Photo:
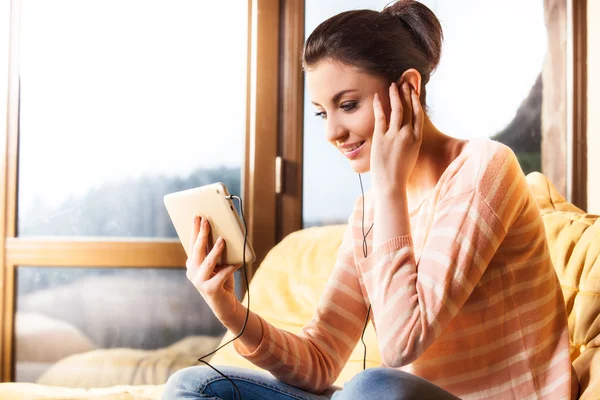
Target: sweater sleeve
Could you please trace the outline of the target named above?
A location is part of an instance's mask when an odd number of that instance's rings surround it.
[[[251,353],[247,353],[242,345],[236,341],[234,345],[238,353],[256,365],[271,372],[278,379],[289,384],[314,393],[319,393],[331,386],[339,375],[360,337],[367,311],[361,292],[353,252],[353,221],[351,217],[338,253],[337,260],[313,318],[303,328],[298,335],[277,328],[261,318],[263,329],[263,335],[260,345]]]
[[[465,187],[453,187],[449,195],[438,202],[430,229],[422,248],[420,259],[416,261],[412,238],[408,236],[394,238],[382,244],[370,255],[359,263],[359,268],[372,308],[383,365],[390,367],[398,367],[411,363],[421,355],[445,329],[471,294],[506,235],[506,231],[522,207],[528,192],[524,177],[513,153],[508,149],[494,156],[477,174],[464,174],[470,177],[462,180]],[[472,181],[472,175],[478,178],[475,186]],[[454,185],[461,185],[461,179],[456,179]]]

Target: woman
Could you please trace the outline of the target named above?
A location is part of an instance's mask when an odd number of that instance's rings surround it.
[[[427,7],[413,0],[400,0],[380,12],[361,10],[341,13],[320,24],[306,41],[303,58],[308,88],[318,116],[324,119],[327,139],[347,157],[355,173],[371,172],[373,190],[357,200],[331,276],[313,319],[296,335],[277,329],[250,311],[248,326],[234,345],[241,355],[273,375],[228,367],[220,369],[232,382],[207,367],[191,367],[171,376],[165,390],[165,398],[237,399],[236,388],[244,399],[489,399],[569,399],[572,385],[567,323],[563,298],[549,255],[542,220],[514,154],[507,147],[489,140],[464,141],[445,135],[434,126],[424,111],[427,81],[440,60],[442,37],[440,22]],[[208,223],[194,220],[193,254],[188,261],[188,276],[225,326],[233,332],[240,332],[247,310],[234,296],[232,274],[237,266],[217,267],[215,261],[225,246],[220,240],[207,255]],[[332,386],[361,335],[366,318],[372,319],[377,333],[383,366],[362,371],[341,389]],[[468,104],[463,105],[468,119]]]

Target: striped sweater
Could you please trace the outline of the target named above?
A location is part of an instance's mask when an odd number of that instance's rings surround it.
[[[372,230],[367,237],[367,258],[363,254],[362,218],[363,214],[362,197],[356,202],[331,276],[313,318],[298,335],[278,329],[263,320],[263,337],[257,349],[249,354],[240,343],[236,343],[236,351],[256,365],[269,371],[280,380],[315,393],[321,392],[333,384],[360,338],[368,307],[372,306],[371,317],[377,336],[383,366],[400,369],[426,379],[463,399],[569,399],[571,386],[571,370],[568,329],[564,301],[550,257],[541,216],[514,153],[505,146],[489,140],[475,140],[469,142],[445,171],[434,189],[422,203],[410,208],[411,237],[397,237],[372,250]],[[364,224],[366,232],[373,222],[373,195],[369,191],[365,197]]]

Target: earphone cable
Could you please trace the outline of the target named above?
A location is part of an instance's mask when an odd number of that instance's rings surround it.
[[[247,307],[245,319],[240,332],[235,337],[218,347],[214,350],[198,358],[198,361],[203,363],[222,376],[232,384],[240,400],[243,400],[241,393],[237,385],[228,377],[204,359],[214,354],[243,335],[249,319],[250,305],[250,295],[246,261],[246,248],[248,237],[247,225],[243,211],[243,206],[242,199],[237,196],[229,196],[229,198],[239,200],[240,211],[244,226],[243,262],[242,266],[246,288],[247,302]],[[366,239],[373,227],[373,223],[366,233],[364,224],[365,212],[365,207],[364,190],[361,175],[358,173],[362,196],[362,218],[361,225],[363,237],[363,254],[366,259],[368,248]],[[366,344],[364,340],[364,336],[369,320],[371,309],[371,305],[369,304],[361,336],[361,341],[364,347],[363,360],[363,370],[366,370]]]
[[[366,238],[372,229],[374,224],[372,224],[368,231],[365,234],[364,218],[365,220],[365,198],[363,185],[361,176],[362,175],[358,174],[361,189],[362,197],[362,219],[361,224],[363,239],[363,254],[365,259],[367,258],[367,254],[368,248]],[[367,351],[366,344],[364,340],[364,336],[369,320],[371,309],[371,304],[369,304],[361,336],[361,341],[363,345],[364,350],[363,355],[363,370],[367,369],[366,368],[366,361]]]
[[[242,266],[246,290],[247,302],[246,309],[247,307],[244,323],[239,333],[233,338],[212,351],[198,358],[198,361],[203,363],[222,376],[232,384],[235,389],[240,400],[242,400],[242,395],[237,385],[230,378],[206,361],[204,359],[214,354],[221,349],[232,342],[241,337],[245,330],[249,319],[250,305],[250,295],[246,261],[246,249],[248,237],[248,233],[247,224],[244,216],[242,199],[237,196],[227,196],[228,199],[238,199],[240,211],[244,226],[243,260]]]

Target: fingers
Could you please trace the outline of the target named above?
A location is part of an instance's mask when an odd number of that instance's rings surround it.
[[[389,88],[389,95],[391,108],[390,121],[388,131],[391,132],[397,132],[400,130],[403,119],[404,110],[397,84],[393,81]]]
[[[406,105],[405,119],[402,124],[412,128],[413,120],[413,114],[414,108],[412,104],[411,87],[407,82],[402,85],[402,98]]]
[[[224,285],[225,283],[241,265],[227,265],[229,266],[224,266],[219,269],[214,275],[214,276],[207,281],[205,289],[206,292],[215,291]]]
[[[375,93],[373,100],[374,120],[375,118],[374,131],[374,135],[381,135],[385,134],[387,127],[386,119],[385,114],[382,107],[381,102],[377,93]]]
[[[240,265],[228,265],[224,266],[218,265],[221,256],[225,248],[225,242],[223,238],[219,237],[210,251],[207,256],[207,247],[210,230],[210,224],[207,219],[194,216],[192,233],[190,236],[190,246],[191,252],[186,263],[186,276],[199,291],[204,295],[217,293],[223,287],[227,290],[233,290],[233,281],[228,282],[234,271],[240,267]]]
[[[200,229],[200,225],[201,219],[198,215],[195,215],[192,222],[192,229],[190,237],[190,240],[188,248],[188,254],[191,255],[193,251],[193,247],[197,239],[198,234]]]
[[[220,257],[225,247],[225,243],[223,238],[219,237],[215,244],[200,266],[197,278],[201,281],[205,281],[210,279],[216,267]]]
[[[414,119],[413,117],[413,131],[416,139],[421,141],[421,137],[424,123],[424,112],[421,105],[419,96],[415,90],[411,90],[411,99]]]
[[[202,217],[202,221],[200,231],[196,242],[197,252],[199,258],[200,263],[206,256],[208,241],[210,233],[211,228],[208,219]]]
[[[200,218],[200,222],[198,224],[200,225],[196,240],[193,245],[192,250],[188,257],[190,262],[194,265],[198,265],[202,263],[206,256],[206,250],[208,242],[208,238],[210,233],[210,224],[206,218]]]

